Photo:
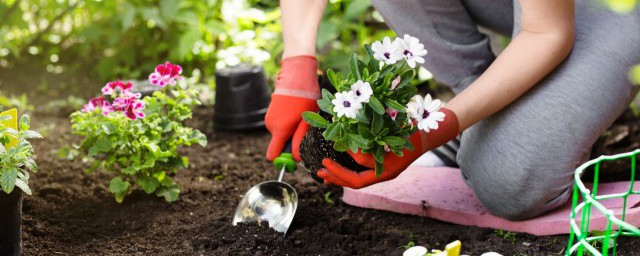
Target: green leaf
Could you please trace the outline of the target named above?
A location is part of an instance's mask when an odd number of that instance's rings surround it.
[[[31,130],[27,130],[23,132],[22,136],[26,139],[35,139],[33,138],[39,139],[43,138],[42,135],[35,131]]]
[[[381,70],[379,68],[379,64],[378,60],[375,59],[374,54],[369,44],[365,44],[364,47],[366,52],[369,57],[369,67],[374,74]],[[374,78],[372,78],[371,81],[374,81],[378,78],[376,77]]]
[[[196,143],[203,147],[206,147],[208,143],[206,135],[205,135],[201,132],[198,130],[192,130],[191,134],[190,135],[190,140],[192,143]]]
[[[25,115],[22,115],[19,121],[19,130],[21,131],[25,131],[29,130],[30,126],[30,118],[27,114],[23,114]]]
[[[139,186],[146,192],[144,193],[150,194],[154,192],[159,187],[160,183],[156,178],[152,177],[141,177],[136,180],[136,181]]]
[[[368,140],[371,140],[375,138],[375,134],[372,133],[370,129],[369,129],[365,126],[359,126],[358,129],[359,134],[363,136],[362,137]]]
[[[356,80],[362,80],[362,74],[361,74],[358,66],[358,62],[357,55],[354,53],[353,52],[350,56],[349,61],[349,65],[351,72],[351,73]]]
[[[358,147],[361,147],[366,145],[367,144],[367,140],[362,136],[358,134],[348,134],[350,141],[351,141],[355,142]]]
[[[32,191],[31,190],[26,182],[20,179],[17,179],[15,183],[15,186],[20,188],[22,191],[28,195],[32,195]]]
[[[99,153],[106,152],[113,148],[113,144],[110,140],[102,138],[99,138],[95,143],[89,150],[88,155],[89,153],[89,157],[92,157]]]
[[[378,114],[382,115],[383,114],[385,113],[385,109],[377,98],[372,96],[369,100],[369,106],[371,106],[372,110]]]
[[[123,200],[125,196],[128,191],[130,184],[129,182],[123,181],[121,177],[116,177],[111,180],[109,187],[109,191],[115,194],[116,200],[118,203],[122,203]]]
[[[338,79],[335,73],[332,69],[328,69],[330,70],[327,70],[327,77],[333,86],[337,89],[336,87],[339,83]],[[323,91],[325,90],[327,89],[323,89]],[[324,91],[323,94],[324,96]]]
[[[403,113],[406,111],[404,106],[400,104],[396,101],[390,98],[385,98],[384,101],[385,104],[390,108],[398,111]]]
[[[330,124],[323,133],[323,136],[326,140],[335,141],[338,137],[340,129],[340,127],[339,123],[335,122]]]
[[[383,138],[383,140],[384,142],[391,146],[401,146],[405,144],[406,140],[400,137],[394,136],[387,136]]]
[[[411,69],[406,71],[400,75],[401,79],[401,80],[400,84],[396,87],[396,89],[401,88],[409,84],[413,78],[415,74],[415,71]]]
[[[384,169],[383,164],[382,162],[375,161],[375,169],[376,177],[380,177]]]
[[[344,139],[339,139],[341,140],[336,141],[333,146],[334,150],[338,151],[339,152],[344,152],[349,149],[349,147],[348,140]]]
[[[105,134],[110,135],[116,132],[117,130],[116,126],[114,124],[107,122],[102,124],[102,128],[105,133]]]
[[[372,133],[377,134],[382,130],[384,123],[383,116],[374,114],[373,117],[372,125],[371,130]]]
[[[356,119],[357,121],[365,124],[369,124],[370,121],[369,120],[367,117],[366,112],[366,108],[361,108],[358,113],[357,112]]]
[[[325,112],[333,115],[333,107],[334,107],[331,101],[333,97],[329,91],[323,88],[322,93],[322,98],[316,101],[320,109]]]
[[[0,176],[0,187],[1,185],[3,191],[8,194],[12,192],[15,186],[18,174],[18,169],[14,167],[10,167],[6,169],[5,169]]]
[[[323,128],[323,129],[328,127],[329,123],[329,122],[317,113],[315,112],[307,111],[302,114],[302,118],[303,118],[305,122],[314,127]]]
[[[168,202],[174,202],[178,199],[180,191],[179,188],[175,187],[170,187],[172,188],[165,188],[159,189],[156,193],[157,196],[165,197],[163,198]]]

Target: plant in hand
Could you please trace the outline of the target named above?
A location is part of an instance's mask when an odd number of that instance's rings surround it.
[[[110,192],[114,193],[117,202],[122,202],[127,193],[136,185],[143,189],[148,194],[154,194],[170,202],[177,200],[180,191],[179,186],[172,178],[177,171],[188,166],[188,159],[177,152],[181,146],[190,146],[195,143],[205,147],[207,143],[206,136],[196,129],[187,127],[182,123],[192,117],[191,107],[200,104],[195,91],[185,88],[180,84],[182,68],[168,62],[157,66],[155,72],[149,76],[149,82],[163,88],[150,96],[142,98],[140,94],[131,93],[132,84],[118,81],[108,83],[102,90],[103,96],[91,99],[82,110],[71,115],[73,133],[84,137],[80,148],[93,162],[91,167],[86,171],[90,173],[100,168],[116,173],[109,185]]]
[[[368,56],[363,59],[353,53],[349,59],[349,71],[343,74],[328,70],[327,76],[335,90],[335,94],[326,89],[322,89],[322,98],[317,101],[322,113],[308,112],[303,113],[303,119],[313,127],[324,129],[322,135],[325,140],[333,142],[333,150],[340,152],[360,152],[373,155],[375,162],[375,172],[378,177],[383,171],[384,154],[391,152],[398,156],[403,156],[403,149],[414,150],[409,138],[419,129],[426,131],[438,128],[438,122],[443,120],[444,114],[438,111],[441,106],[440,100],[431,100],[430,94],[423,98],[416,95],[418,89],[409,83],[415,74],[414,69],[417,63],[422,63],[427,52],[417,39],[406,34],[403,38],[397,38],[393,41],[386,36],[383,41],[364,46]]]
[[[34,131],[30,130],[30,120],[29,116],[25,114],[19,120],[18,129],[13,129],[2,124],[2,122],[11,120],[12,116],[4,115],[0,117],[0,186],[5,193],[10,194],[16,186],[30,196],[32,193],[28,185],[29,171],[37,172],[37,166],[33,158],[34,151],[28,140],[36,138],[43,138],[40,134]],[[13,145],[9,147],[10,141],[14,141]]]

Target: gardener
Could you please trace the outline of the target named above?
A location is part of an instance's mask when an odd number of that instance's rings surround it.
[[[632,65],[640,62],[640,10],[624,16],[603,9],[591,0],[486,0],[405,0],[401,1],[373,0],[373,4],[399,36],[406,34],[417,37],[429,52],[423,65],[441,82],[450,87],[457,95],[440,110],[445,116],[438,129],[412,135],[415,152],[405,150],[402,158],[390,153],[385,157],[383,177],[377,178],[372,170],[359,173],[353,172],[328,159],[323,160],[324,168],[317,173],[328,184],[359,188],[394,178],[423,153],[442,145],[463,131],[457,160],[465,180],[488,210],[495,215],[514,220],[531,218],[555,208],[567,201],[572,187],[573,169],[589,157],[591,147],[599,136],[625,109],[632,98],[634,89],[627,79],[627,72]],[[320,97],[316,76],[315,41],[316,33],[327,0],[281,0],[281,6],[285,48],[281,69],[266,119],[267,127],[273,135],[266,157],[271,161],[280,153],[286,141],[292,138],[294,156],[299,161],[298,146],[308,127],[300,118],[303,111],[317,111],[316,99]],[[511,42],[497,58],[491,52],[488,37],[477,30],[477,24],[511,37]],[[360,153],[349,153],[362,165],[373,166],[371,156]]]

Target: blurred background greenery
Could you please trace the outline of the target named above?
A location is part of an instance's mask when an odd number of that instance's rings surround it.
[[[270,80],[274,81],[283,47],[281,35],[279,4],[277,0],[2,0],[0,4],[0,104],[5,105],[27,104],[27,98],[63,100],[67,102],[83,102],[74,97],[86,98],[95,95],[96,90],[105,83],[117,79],[145,79],[157,64],[168,60],[183,66],[187,76],[213,89],[215,85],[213,79],[216,68],[245,63],[262,64]],[[321,70],[345,68],[348,53],[362,50],[361,45],[395,34],[387,28],[379,14],[374,11],[369,0],[330,0],[319,30],[317,44]],[[637,0],[596,0],[621,13],[628,12],[634,8]],[[424,68],[416,83],[423,83],[432,77]],[[631,76],[640,82],[640,70],[636,69]]]
[[[0,5],[0,88],[17,93],[25,92],[30,97],[45,95],[57,98],[75,95],[82,97],[92,96],[94,91],[108,81],[118,79],[145,79],[157,64],[167,60],[181,64],[188,75],[195,69],[200,81],[213,86],[213,78],[216,68],[246,63],[263,65],[270,79],[274,80],[283,47],[281,38],[280,13],[277,0],[160,0],[156,1],[140,0],[4,0]],[[349,52],[360,50],[363,43],[370,43],[383,37],[395,35],[384,24],[381,17],[372,8],[369,0],[331,0],[326,12],[326,17],[320,26],[318,38],[319,57],[323,70],[328,68],[341,69],[345,64]]]

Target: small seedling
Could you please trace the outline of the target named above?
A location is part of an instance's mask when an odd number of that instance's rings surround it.
[[[332,194],[332,192],[330,191],[324,194],[324,201],[327,203],[332,204],[335,202],[330,198]]]
[[[415,246],[417,244],[412,240],[414,240],[414,236],[410,231],[409,236],[409,240],[406,244],[402,246],[405,250]]]
[[[503,229],[499,229],[495,231],[495,234],[499,236],[505,240],[509,241],[513,244],[515,244],[516,240],[516,233],[502,230]]]

